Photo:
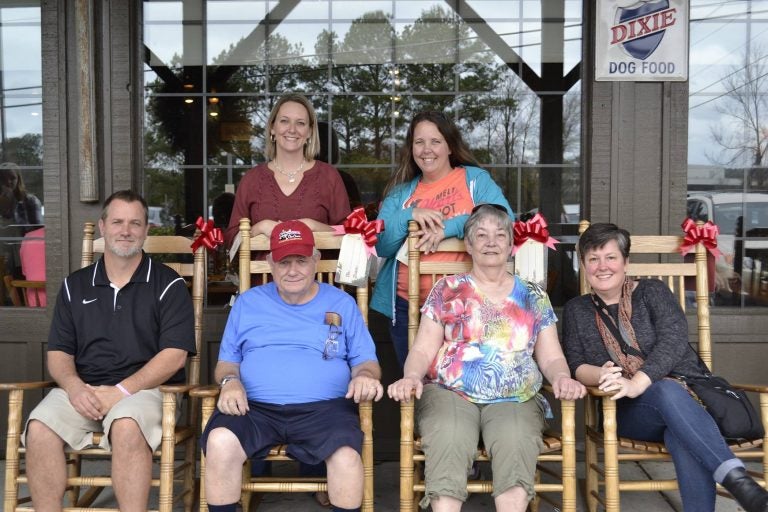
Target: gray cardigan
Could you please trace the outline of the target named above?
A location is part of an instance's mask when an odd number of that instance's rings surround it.
[[[696,355],[688,343],[688,327],[686,318],[674,295],[664,283],[656,279],[641,279],[632,295],[632,310],[631,323],[634,329],[639,346],[646,358],[642,370],[654,382],[667,376],[673,372],[685,375],[702,375],[703,371]],[[584,364],[600,366],[611,359],[596,326],[595,309],[589,296],[583,295],[570,300],[566,305],[563,314],[563,340],[564,350],[570,369],[574,375],[578,367]],[[613,316],[617,317],[618,305],[608,306]]]

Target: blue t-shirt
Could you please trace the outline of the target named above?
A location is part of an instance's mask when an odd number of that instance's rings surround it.
[[[353,298],[346,293],[330,285],[319,283],[318,293],[309,303],[298,305],[286,304],[279,295],[274,282],[250,289],[239,297],[228,318],[219,353],[219,360],[240,364],[240,376],[249,400],[275,404],[294,404],[341,398],[346,394],[351,375],[350,368],[368,361],[377,361],[374,343]],[[329,325],[325,323],[326,312],[335,312],[341,317],[340,333],[334,337],[338,345],[333,357],[323,358],[329,334]]]

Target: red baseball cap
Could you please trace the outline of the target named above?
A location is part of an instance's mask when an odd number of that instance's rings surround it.
[[[272,231],[270,238],[270,251],[272,256],[272,260],[276,262],[281,260],[288,256],[295,255],[308,257],[313,254],[315,244],[312,232],[308,226],[302,222],[297,220],[292,220],[278,223]]]

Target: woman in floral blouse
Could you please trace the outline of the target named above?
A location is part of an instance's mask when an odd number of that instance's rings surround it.
[[[426,489],[423,507],[429,502],[435,512],[459,510],[467,497],[466,482],[481,435],[492,460],[494,497],[497,510],[524,511],[533,494],[536,459],[542,446],[541,435],[549,408],[539,393],[544,376],[552,384],[557,398],[574,399],[582,397],[586,391],[583,385],[572,379],[558,340],[554,314],[548,296],[539,286],[508,273],[506,263],[512,252],[512,221],[503,205],[482,204],[475,207],[465,225],[465,245],[473,263],[471,272],[442,278],[435,284],[422,309],[422,317],[415,342],[405,362],[404,377],[388,387],[389,396],[395,400],[409,400],[415,392],[417,420],[426,457],[425,469]]]

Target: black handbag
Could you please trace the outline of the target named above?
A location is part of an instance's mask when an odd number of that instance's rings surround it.
[[[765,432],[759,416],[744,392],[733,388],[726,379],[709,374],[701,376],[692,376],[673,375],[678,379],[686,383],[690,390],[696,395],[717,424],[722,435],[727,439],[746,439],[750,440],[762,438]]]
[[[712,375],[706,370],[707,366],[695,350],[688,344],[689,349],[694,353],[703,371],[703,376],[684,376],[675,372],[671,376],[685,383],[690,391],[694,393],[705,408],[715,421],[723,437],[730,440],[743,439],[751,440],[763,438],[765,432],[760,417],[743,391],[734,389],[726,379]],[[615,338],[620,341],[620,347],[625,354],[645,359],[645,355],[642,351],[634,349],[619,329],[614,320],[606,313],[607,307],[597,295],[593,294],[592,301],[598,313]],[[618,365],[619,361],[613,361]]]

